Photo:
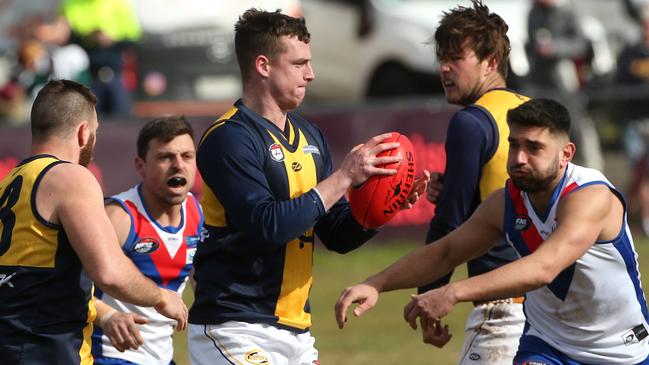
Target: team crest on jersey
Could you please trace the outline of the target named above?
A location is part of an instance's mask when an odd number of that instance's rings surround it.
[[[531,219],[526,215],[518,215],[515,217],[514,228],[515,230],[519,231],[523,231],[529,228],[531,224]]]
[[[148,237],[142,239],[135,244],[132,251],[142,254],[149,254],[157,250],[160,246],[160,242],[154,238]]]
[[[311,145],[305,145],[303,148],[303,153],[306,154],[320,154],[318,147]]]
[[[258,365],[263,364],[268,364],[270,363],[266,355],[261,352],[263,351],[259,350],[254,350],[247,352],[244,356],[244,357],[247,363]]]
[[[199,240],[200,242],[200,237],[198,236],[184,236],[185,240],[188,247],[197,247]]]
[[[270,155],[272,159],[278,162],[283,162],[285,158],[282,148],[279,144],[275,143],[269,147],[269,149]]]

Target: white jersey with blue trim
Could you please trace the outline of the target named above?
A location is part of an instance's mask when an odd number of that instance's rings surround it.
[[[640,362],[649,356],[648,333],[648,315],[646,301],[641,287],[636,252],[627,222],[625,205],[623,224],[618,236],[610,241],[596,241],[588,251],[572,265],[566,269],[550,284],[527,293],[524,308],[528,323],[525,334],[535,336],[577,361],[592,364],[632,364]],[[546,212],[536,212],[526,193],[521,191],[509,180],[506,186],[504,228],[508,242],[523,256],[531,254],[550,236],[557,226],[556,215],[559,202],[568,194],[589,185],[604,184],[625,204],[621,193],[597,170],[569,164],[559,186],[555,189],[551,203]]]
[[[131,227],[128,238],[122,246],[124,252],[144,275],[155,282],[161,287],[175,291],[182,295],[192,267],[193,258],[200,236],[203,223],[203,214],[195,197],[190,192],[182,205],[180,226],[174,227],[163,227],[150,216],[140,194],[140,185],[112,197],[110,201],[118,202],[131,217]],[[176,322],[161,315],[151,307],[142,307],[120,301],[96,289],[95,295],[107,304],[119,311],[130,312],[148,319],[148,324],[138,325],[145,343],[137,350],[117,351],[100,329],[96,327],[93,336],[93,356],[124,359],[138,364],[167,365],[171,362],[173,355],[172,336]]]

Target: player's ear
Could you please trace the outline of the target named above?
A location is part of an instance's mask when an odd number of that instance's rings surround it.
[[[486,57],[487,65],[486,73],[489,74],[493,73],[498,71],[499,64],[497,60],[493,55],[490,55]]]
[[[576,147],[574,143],[569,141],[564,144],[564,145],[562,149],[560,167],[562,168],[566,166],[572,159],[574,156],[576,151]]]
[[[142,179],[143,177],[144,179],[144,168],[145,162],[141,157],[137,156],[136,156],[134,160],[135,169]]]
[[[255,59],[255,71],[263,78],[267,78],[269,77],[270,69],[270,60],[267,56],[263,55],[258,55]]]
[[[90,126],[88,122],[89,121],[83,120],[77,127],[76,134],[78,142],[78,144],[80,148],[85,146],[88,142],[90,138]]]

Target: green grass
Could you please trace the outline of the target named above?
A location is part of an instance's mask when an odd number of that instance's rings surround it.
[[[415,247],[411,244],[394,244],[385,246],[368,246],[343,256],[323,250],[317,254],[315,262],[314,287],[312,291],[313,333],[316,339],[316,346],[320,352],[321,364],[452,364],[457,357],[462,345],[462,334],[465,316],[472,307],[468,304],[461,304],[448,320],[451,332],[457,334],[443,350],[435,350],[429,345],[422,344],[420,332],[412,330],[403,319],[403,309],[414,290],[404,290],[382,294],[376,307],[361,317],[350,316],[343,330],[339,330],[335,322],[333,306],[340,293],[345,287],[358,282],[370,275],[382,269]],[[458,278],[466,275],[461,269]]]
[[[420,332],[411,330],[402,317],[402,310],[413,290],[405,290],[382,294],[376,308],[359,318],[349,318],[344,330],[338,330],[334,317],[333,306],[343,288],[362,280],[385,267],[414,248],[416,244],[387,244],[385,245],[368,245],[346,255],[341,255],[317,248],[314,262],[314,283],[311,295],[313,322],[312,332],[316,339],[316,347],[320,353],[320,360],[323,365],[344,364],[368,364],[379,365],[408,364],[412,365],[425,364],[448,365],[455,364],[463,341],[463,330],[466,317],[472,308],[471,304],[465,303],[458,305],[446,319],[454,338],[441,350],[421,342]],[[636,239],[636,248],[640,261],[640,271],[649,277],[649,239]],[[178,365],[189,365],[185,333],[176,333],[175,358]],[[467,275],[462,267],[453,277],[460,278]],[[187,290],[184,297],[189,305],[192,295],[191,290]],[[649,282],[643,280],[645,288],[649,288]]]

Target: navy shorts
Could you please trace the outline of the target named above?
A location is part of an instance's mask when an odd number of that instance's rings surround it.
[[[0,334],[0,361],[2,364],[23,365],[39,365],[64,364],[77,365],[82,363],[81,353],[83,344],[83,335],[80,330],[79,333],[45,334],[28,334],[22,333]],[[85,345],[84,356],[90,357],[90,342]]]

